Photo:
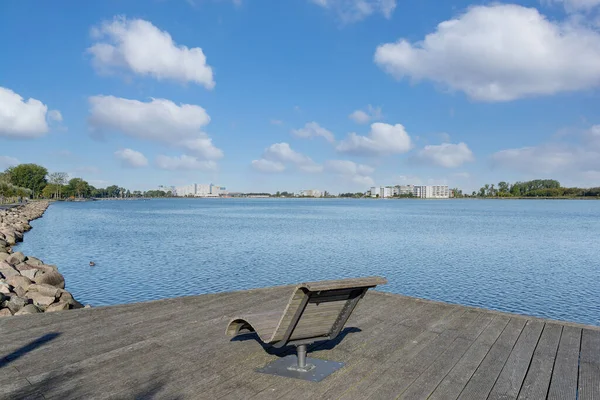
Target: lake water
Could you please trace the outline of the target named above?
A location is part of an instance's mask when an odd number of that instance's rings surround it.
[[[600,325],[600,201],[496,200],[459,200],[437,201],[415,200],[273,199],[166,199],[142,201],[108,201],[52,204],[42,219],[32,222],[33,228],[18,249],[59,267],[66,279],[68,289],[83,303],[96,306],[336,278],[382,275],[390,282],[379,290],[424,298],[563,320]],[[93,259],[97,266],[88,266]]]

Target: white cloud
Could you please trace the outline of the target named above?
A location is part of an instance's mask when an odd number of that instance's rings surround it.
[[[381,107],[374,107],[369,104],[366,111],[360,110],[356,110],[348,116],[349,118],[359,124],[365,124],[371,121],[376,121],[382,119],[382,114]]]
[[[62,114],[57,110],[50,110],[48,113],[48,118],[51,120],[58,122],[62,122],[63,120]]]
[[[18,94],[8,88],[0,87],[0,137],[27,139],[40,137],[45,135],[49,130],[46,117],[47,115],[48,107],[40,101],[36,99],[30,98],[26,101]],[[48,118],[56,115],[54,111],[50,111]],[[57,111],[58,115],[61,114]]]
[[[143,167],[148,165],[148,161],[146,157],[140,152],[127,148],[118,150],[114,153],[116,157],[120,160],[123,166],[136,168],[139,167]]]
[[[565,178],[572,180],[600,175],[600,125],[596,125],[576,137],[576,142],[549,142],[534,146],[508,149],[497,152],[491,156],[492,164],[496,167],[517,171],[531,176],[536,175],[548,175]],[[598,186],[597,182],[591,181],[589,185]]]
[[[291,149],[288,143],[283,142],[281,143],[277,143],[272,145],[266,149],[263,155],[263,158],[276,161],[283,162],[288,162],[296,164],[308,164],[313,161],[308,157]]]
[[[310,138],[319,136],[325,138],[328,142],[333,143],[335,140],[333,133],[322,127],[316,122],[310,122],[305,124],[303,128],[295,130],[291,130],[293,135],[301,138]]]
[[[429,163],[447,168],[455,168],[465,163],[474,161],[474,157],[472,152],[465,143],[462,142],[457,144],[445,143],[438,145],[428,145],[419,151],[416,157],[423,162]]]
[[[571,21],[563,22],[550,21],[536,9],[513,5],[496,4],[489,6],[474,6],[458,17],[439,24],[435,32],[429,34],[421,41],[412,43],[405,39],[381,45],[376,50],[374,60],[383,69],[398,79],[409,77],[414,81],[429,80],[439,83],[452,90],[464,91],[471,99],[483,101],[507,101],[524,97],[587,89],[600,86],[600,33]]]
[[[19,164],[19,160],[13,157],[9,156],[0,156],[0,168],[4,169],[13,166],[15,166]]]
[[[223,157],[223,151],[212,144],[212,139],[207,136],[203,133],[201,137],[194,139],[186,140],[181,142],[180,145],[193,153],[198,156],[204,159],[213,160],[219,159]]]
[[[156,156],[156,163],[157,167],[162,169],[169,170],[216,170],[217,166],[215,162],[208,160],[201,161],[194,157],[186,155],[171,157],[163,155]]]
[[[358,174],[363,175],[367,175],[374,172],[374,168],[367,165],[354,163],[354,162],[346,160],[330,160],[326,162],[327,169],[332,172],[341,174],[346,175],[353,175]]]
[[[374,184],[373,179],[368,175],[374,172],[374,168],[363,164],[358,164],[348,160],[330,160],[325,163],[326,170],[332,173],[338,174],[341,178],[363,186],[369,186]]]
[[[277,172],[283,171],[280,166],[285,166],[285,164],[293,164],[302,171],[312,173],[320,172],[323,170],[322,166],[318,165],[309,157],[293,150],[288,143],[283,142],[274,144],[265,149],[261,159],[252,161],[253,165],[256,169],[264,168],[267,169],[273,169]],[[267,163],[268,160],[271,163]]]
[[[396,0],[309,0],[313,3],[324,8],[329,9],[336,13],[339,19],[345,23],[349,23],[359,21],[373,14],[382,14],[385,18],[389,19],[396,7]]]
[[[191,48],[175,43],[168,32],[162,31],[148,21],[137,19],[128,20],[124,17],[116,17],[111,21],[105,21],[100,27],[92,29],[92,36],[99,41],[87,50],[92,54],[94,67],[101,72],[109,72],[120,69],[127,70],[140,75],[148,75],[161,80],[167,79],[182,82],[194,82],[202,85],[209,89],[213,88],[215,84],[212,69],[206,62],[206,57],[201,48],[197,47]]]
[[[212,144],[212,140],[201,130],[210,122],[210,117],[202,107],[196,105],[186,104],[177,105],[168,99],[153,99],[149,102],[144,102],[110,96],[91,96],[89,100],[91,109],[88,121],[91,127],[98,132],[113,130],[119,131],[131,137],[162,142],[172,146],[181,147],[204,159],[215,160],[223,157],[223,152]]]
[[[252,167],[258,171],[271,173],[282,172],[285,170],[285,165],[281,163],[276,161],[272,161],[261,158],[261,159],[252,161]]]
[[[360,136],[355,133],[350,133],[336,148],[338,152],[360,155],[374,155],[399,154],[408,152],[412,148],[410,136],[406,132],[404,126],[400,124],[392,125],[384,123],[372,123],[370,132],[368,136]]]

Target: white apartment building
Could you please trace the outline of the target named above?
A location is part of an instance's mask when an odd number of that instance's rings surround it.
[[[438,199],[449,198],[450,193],[448,185],[429,185],[425,186],[421,185],[422,186],[414,186],[413,191],[413,196],[419,198],[425,198]]]
[[[179,197],[185,197],[189,196],[200,197],[218,197],[222,194],[226,194],[226,188],[218,186],[211,184],[193,184],[189,185],[181,186],[175,188],[175,195]]]
[[[175,188],[175,195],[179,197],[194,196],[195,196],[196,192],[196,184],[192,184],[190,185],[180,186]]]
[[[299,192],[299,196],[302,197],[322,197],[323,195],[323,193],[319,190],[314,189],[311,189],[307,190],[302,190]]]
[[[371,187],[370,190],[371,197],[387,198],[392,197],[393,197],[394,193],[394,187],[388,186],[386,187],[380,186],[378,187]]]

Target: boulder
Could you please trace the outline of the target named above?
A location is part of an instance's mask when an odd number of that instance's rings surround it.
[[[13,276],[6,278],[6,282],[14,287],[22,287],[26,292],[29,288],[29,287],[33,282],[32,280],[24,276],[19,275],[17,276]]]
[[[8,247],[8,243],[5,241],[3,237],[1,238],[0,239],[0,247]]]
[[[19,276],[20,274],[18,271],[8,264],[1,262],[0,263],[0,272],[4,277],[6,279],[13,276]]]
[[[11,254],[5,261],[14,266],[19,264],[25,261],[25,255],[21,252],[18,252]]]
[[[70,292],[67,291],[62,289],[58,289],[60,290],[59,301],[65,301],[74,300],[74,299]]]
[[[0,261],[4,261],[11,255],[6,252],[3,252],[3,248],[5,250],[4,248],[0,247]]]
[[[0,304],[3,303],[6,298],[5,294],[4,293],[0,293]]]
[[[30,284],[28,291],[31,292],[38,292],[45,296],[49,296],[55,298],[59,298],[64,290],[47,284],[32,284],[31,286]]]
[[[18,296],[21,297],[25,297],[26,291],[23,287],[19,286],[15,287],[13,287],[12,292]]]
[[[48,270],[41,274],[37,274],[35,278],[35,283],[42,284],[48,284],[59,288],[64,289],[65,285],[65,281],[63,276],[59,272],[55,271]]]
[[[72,298],[72,299],[66,301],[71,307],[73,309],[79,309],[84,308],[84,305],[80,303],[76,300]],[[62,302],[62,299],[61,300]]]
[[[31,300],[32,300],[33,304],[43,309],[56,301],[54,296],[46,296],[39,292],[35,291],[30,291],[25,294],[25,297]]]
[[[50,305],[46,308],[45,312],[52,312],[59,311],[68,310],[70,307],[69,303],[65,302],[59,302]]]
[[[22,315],[31,314],[40,313],[41,311],[38,307],[32,304],[28,304],[25,306],[13,315]]]
[[[13,315],[11,311],[7,308],[3,308],[1,309],[0,310],[0,317],[11,316]]]
[[[2,293],[8,295],[11,293],[12,286],[11,286],[7,283],[4,281],[0,281],[0,293]]]
[[[4,302],[5,305],[6,303],[6,308],[9,308],[12,313],[14,314],[16,313],[28,304],[29,304],[29,300],[18,296],[15,294],[16,295],[12,295],[9,301]]]
[[[42,273],[40,270],[33,268],[30,269],[21,271],[21,275],[30,279],[33,281],[38,273]]]
[[[38,266],[43,265],[43,262],[40,260],[34,257],[27,257],[26,262],[29,265],[34,266]]]

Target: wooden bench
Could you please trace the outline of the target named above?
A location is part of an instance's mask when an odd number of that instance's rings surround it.
[[[232,336],[254,331],[263,342],[278,348],[293,344],[297,349],[297,355],[284,357],[259,370],[259,372],[318,381],[340,368],[344,364],[333,362],[306,358],[307,346],[317,341],[332,340],[340,333],[358,302],[366,293],[368,289],[388,282],[385,278],[377,277],[358,278],[304,283],[298,285],[294,290],[283,313],[279,310],[272,310],[235,317],[229,323],[225,333]]]

